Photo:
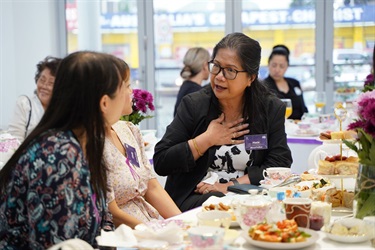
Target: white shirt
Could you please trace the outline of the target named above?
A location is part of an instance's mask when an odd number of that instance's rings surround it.
[[[14,107],[13,117],[9,125],[8,132],[15,137],[22,143],[25,137],[26,126],[29,118],[30,112],[30,104],[26,96],[20,96],[17,100],[15,108]],[[30,121],[27,132],[26,136],[30,134],[30,132],[34,129],[41,119],[45,111],[39,99],[35,93],[34,95],[30,97],[31,107],[31,114]]]

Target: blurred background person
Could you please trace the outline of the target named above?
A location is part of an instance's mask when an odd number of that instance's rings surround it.
[[[269,57],[268,62],[269,75],[264,81],[269,88],[281,99],[291,99],[293,112],[287,119],[292,119],[299,120],[302,118],[303,114],[308,112],[307,108],[304,101],[303,94],[299,81],[295,79],[286,77],[284,76],[288,68],[289,64],[289,56],[290,52],[288,48],[284,45],[275,45]]]
[[[108,54],[86,51],[72,53],[62,60],[56,75],[56,79],[50,104],[40,122],[20,146],[0,172],[0,249],[30,249],[35,250],[46,249],[62,241],[74,238],[82,239],[97,248],[96,238],[102,229],[107,230],[114,230],[113,224],[106,201],[106,193],[108,189],[107,176],[107,167],[103,158],[103,152],[105,141],[105,131],[120,119],[125,102],[125,80],[129,71],[124,61]]]
[[[200,90],[202,87],[202,81],[209,79],[208,61],[210,60],[210,56],[209,52],[205,49],[201,47],[195,47],[189,49],[185,55],[183,61],[184,66],[180,72],[180,76],[184,79],[183,83],[180,88],[178,93],[174,111],[174,117],[178,107],[183,97],[188,94]]]
[[[36,126],[42,117],[50,102],[57,69],[61,59],[49,56],[48,56],[37,64],[37,70],[35,74],[36,89],[33,95],[29,97],[24,94],[17,99],[12,118],[9,124],[8,132],[22,143],[25,138]]]
[[[144,141],[138,127],[131,122],[125,121],[119,121],[112,126],[106,128],[106,137],[104,151],[104,158],[108,167],[108,181],[109,191],[107,194],[107,199],[109,210],[113,216],[113,221],[116,227],[124,224],[133,228],[137,225],[155,219],[159,219],[160,217],[167,218],[180,214],[181,212],[168,194],[159,183],[145,151]],[[123,111],[123,115],[127,115],[133,113],[132,90],[130,84],[130,70],[128,67],[128,76],[125,80],[125,103]]]

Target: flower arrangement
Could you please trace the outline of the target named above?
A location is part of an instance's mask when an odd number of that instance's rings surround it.
[[[368,90],[360,94],[356,102],[355,103],[357,111],[358,119],[353,122],[354,123],[349,124],[348,129],[357,131],[358,135],[358,141],[359,146],[357,147],[355,143],[348,141],[343,141],[347,146],[358,154],[359,160],[362,164],[375,166],[375,102],[375,91]]]
[[[372,85],[365,82],[363,93],[361,93],[355,103],[358,117],[353,123],[349,124],[348,129],[355,130],[358,134],[358,138],[356,142],[353,142],[344,140],[344,143],[358,154],[360,165],[356,182],[355,195],[353,206],[355,211],[355,216],[361,219],[366,216],[375,216],[375,134],[375,93],[372,79]]]
[[[120,118],[122,120],[129,121],[136,125],[137,125],[143,120],[149,118],[154,117],[148,114],[148,110],[153,111],[155,110],[155,107],[153,103],[153,97],[151,93],[145,90],[138,89],[134,89],[133,92],[133,112],[129,115],[125,115]]]

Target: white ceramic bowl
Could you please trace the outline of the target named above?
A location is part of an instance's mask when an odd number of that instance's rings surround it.
[[[229,212],[216,210],[212,210],[210,211],[204,211],[197,213],[198,223],[198,225],[203,226],[207,226],[220,227],[226,229],[228,229],[230,225],[232,220],[232,216]]]

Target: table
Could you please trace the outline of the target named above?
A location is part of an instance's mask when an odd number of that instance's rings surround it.
[[[352,250],[363,249],[375,249],[371,247],[371,242],[369,241],[364,242],[360,243],[352,243],[354,244],[336,242],[326,238],[325,233],[318,231],[319,237],[318,241],[314,244],[304,249],[308,250],[325,249],[323,250],[332,249],[348,249]],[[199,207],[194,209],[193,209],[171,218],[169,219],[179,219],[187,221],[196,221],[196,214],[203,209]],[[254,246],[253,246],[246,242],[242,247],[236,247],[229,245],[224,247],[225,250],[233,250],[256,249],[260,249]],[[335,220],[347,214],[341,213],[342,214],[337,213],[337,214],[333,213],[331,220]],[[237,230],[241,230],[241,228],[234,228]]]

